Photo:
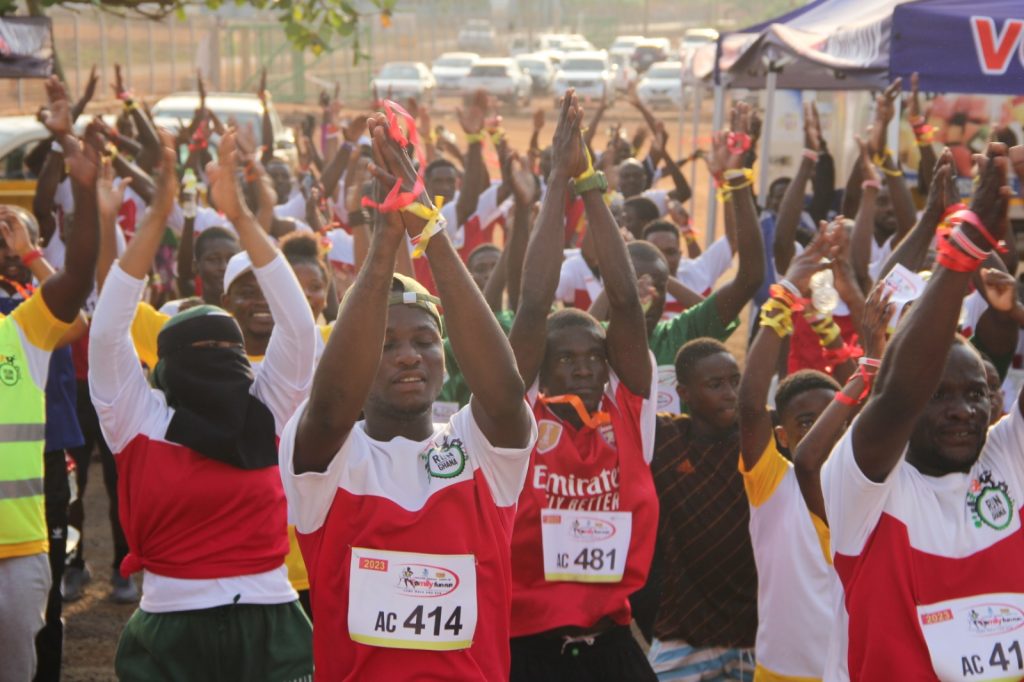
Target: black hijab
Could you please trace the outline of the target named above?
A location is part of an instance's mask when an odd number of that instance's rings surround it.
[[[187,447],[204,456],[246,470],[257,469],[278,464],[274,417],[268,408],[250,392],[254,379],[252,367],[244,352],[242,333],[236,321],[226,312],[214,306],[202,305],[188,310],[170,319],[157,336],[158,362],[153,375],[154,385],[165,393],[168,405],[175,410],[166,434],[167,440]],[[192,344],[207,341],[232,343],[232,347],[198,347]]]

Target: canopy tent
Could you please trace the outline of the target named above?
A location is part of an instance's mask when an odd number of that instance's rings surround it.
[[[914,72],[919,72],[921,90],[927,91],[993,94],[1024,95],[1024,2],[1017,0],[919,0],[896,6],[892,19],[892,38],[890,62],[890,75],[907,77]]]

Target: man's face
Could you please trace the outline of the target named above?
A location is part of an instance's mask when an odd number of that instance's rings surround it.
[[[737,423],[737,406],[740,371],[735,360],[730,353],[721,352],[705,357],[696,363],[687,382],[678,384],[677,390],[682,401],[689,407],[691,414],[699,417],[719,430],[727,430]]]
[[[605,339],[593,328],[582,326],[571,326],[549,332],[540,377],[541,387],[548,396],[573,394],[578,396],[590,412],[598,411],[608,377],[607,353]]]
[[[991,362],[985,361],[984,363],[991,407],[989,418],[989,425],[995,424],[1003,415],[1004,400],[1005,396],[1001,384],[997,369]]]
[[[485,249],[473,255],[468,264],[469,271],[474,281],[480,290],[484,290],[500,258],[500,252],[489,249]]]
[[[622,207],[622,217],[621,226],[627,229],[633,236],[636,240],[642,238],[643,229],[646,223],[639,213],[632,205],[627,204]]]
[[[27,284],[31,282],[32,277],[30,269],[23,264],[19,256],[11,249],[6,244],[2,238],[0,238],[0,275],[6,278],[21,284]]]
[[[426,189],[430,197],[443,196],[445,203],[449,203],[454,199],[457,186],[457,174],[454,168],[447,166],[443,166],[432,169],[429,177],[426,181]]]
[[[196,271],[202,282],[204,300],[211,304],[220,305],[225,271],[230,258],[241,250],[239,243],[233,240],[225,239],[217,239],[206,243],[203,251],[196,261]]]
[[[290,197],[294,183],[291,171],[287,164],[280,161],[273,161],[267,165],[266,169],[270,177],[277,195],[277,204],[285,203]]]
[[[982,361],[972,350],[962,345],[954,345],[948,356],[939,385],[916,423],[910,438],[907,460],[926,475],[940,476],[953,472],[967,472],[978,458],[985,441],[991,410],[991,401]]]
[[[310,306],[314,319],[318,319],[326,307],[327,299],[328,283],[322,269],[311,262],[300,262],[292,264],[292,268],[296,276]]]
[[[773,183],[770,187],[766,205],[767,210],[778,213],[782,200],[789,185],[789,181]]]
[[[233,281],[228,291],[222,297],[222,307],[235,317],[246,338],[269,338],[274,326],[274,322],[267,302],[254,274],[250,271],[241,275]]]
[[[640,163],[633,159],[625,161],[619,166],[618,183],[618,187],[624,198],[628,198],[642,194],[645,188],[647,179],[646,173]]]
[[[823,387],[804,391],[793,398],[786,407],[785,411],[779,414],[780,424],[776,431],[782,445],[792,452],[835,397],[835,390]]]
[[[372,409],[387,415],[414,416],[430,411],[441,389],[444,375],[444,354],[441,336],[434,318],[421,307],[409,305],[394,305],[389,307],[386,332],[381,360],[367,400]]]
[[[898,226],[894,209],[888,189],[884,187],[878,192],[876,200],[875,229],[875,235],[884,241],[897,232]]]
[[[676,235],[668,231],[654,231],[647,235],[646,239],[660,250],[668,262],[668,271],[675,274],[678,270],[682,255],[680,247],[679,240]]]

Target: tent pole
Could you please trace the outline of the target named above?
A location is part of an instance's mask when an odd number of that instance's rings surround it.
[[[693,129],[691,151],[691,155],[698,148],[699,142],[699,131],[701,108],[701,86],[699,82],[695,82],[692,86],[693,121]],[[697,171],[698,165],[694,159],[690,164],[691,172],[690,186],[691,188],[691,196],[689,212],[692,220],[696,207],[696,200],[695,191],[697,180]]]
[[[769,179],[771,145],[774,120],[775,97],[778,72],[772,64],[768,70],[766,82],[766,95],[765,114],[762,133],[762,147],[760,152],[759,167],[758,195],[762,200],[766,197]]]
[[[709,178],[707,223],[706,225],[705,248],[711,244],[715,239],[718,206],[717,189],[713,178]],[[721,83],[716,83],[714,91],[714,108],[711,135],[721,129],[723,123],[725,99],[724,94],[725,86]]]

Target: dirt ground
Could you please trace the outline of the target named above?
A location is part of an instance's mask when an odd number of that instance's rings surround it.
[[[114,680],[113,663],[118,636],[135,607],[115,605],[108,600],[111,571],[112,545],[107,518],[107,502],[98,462],[94,462],[95,471],[85,495],[86,525],[86,555],[93,577],[81,601],[65,605],[64,616],[66,621],[64,659],[65,679],[74,682],[94,682]],[[643,122],[637,112],[623,102],[619,102],[606,113],[596,140],[597,148],[603,148],[607,129],[613,123],[620,122],[631,132]],[[505,115],[504,126],[515,149],[526,150],[532,125],[529,116],[525,112],[517,115]],[[702,235],[706,219],[708,176],[703,166],[699,169],[696,187],[696,209],[693,222]],[[454,101],[442,101],[433,116],[435,123],[441,123],[451,130],[459,130],[453,111]],[[670,133],[669,149],[675,155],[679,137],[678,114],[674,112],[658,112]],[[728,345],[741,362],[745,355],[746,323],[747,315],[742,315],[742,327],[732,337]],[[699,147],[707,149],[710,131],[710,107],[702,111]],[[691,152],[692,114],[688,113],[683,148],[685,154]],[[541,140],[549,140],[554,131],[554,113],[550,113]],[[551,108],[551,102],[546,98],[535,105]],[[588,119],[594,108],[588,107]],[[688,179],[690,175],[688,166],[685,170]]]

